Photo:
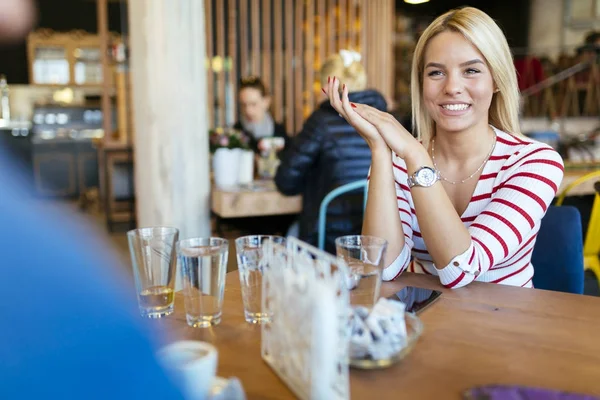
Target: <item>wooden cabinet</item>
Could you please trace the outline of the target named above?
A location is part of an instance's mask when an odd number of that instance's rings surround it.
[[[40,29],[29,34],[27,44],[29,75],[30,83],[36,85],[84,86],[102,86],[104,78],[102,60],[102,53],[99,35],[82,31],[58,32],[46,29]],[[117,45],[121,40],[117,34],[110,34],[109,41],[111,46]]]
[[[33,142],[32,151],[35,190],[38,195],[52,197],[77,197],[87,189],[99,186],[97,150],[93,147],[91,141],[76,142],[70,141],[50,141],[38,140]]]

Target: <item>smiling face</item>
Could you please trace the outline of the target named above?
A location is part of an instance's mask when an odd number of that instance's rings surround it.
[[[437,130],[442,130],[448,132],[460,132],[476,128],[487,129],[488,121],[488,114],[494,91],[494,84],[491,72],[482,54],[467,40],[459,33],[451,31],[446,31],[437,35],[430,40],[424,53],[424,62],[422,94],[424,104],[430,116],[435,122]]]

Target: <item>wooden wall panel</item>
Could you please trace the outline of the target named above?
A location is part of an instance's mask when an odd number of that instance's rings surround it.
[[[240,14],[239,23],[240,29],[239,36],[238,40],[240,44],[240,62],[239,66],[241,77],[244,77],[250,74],[249,49],[249,42],[248,38],[249,26],[249,21],[247,17],[248,13],[248,0],[239,0],[239,16]],[[238,83],[235,82],[236,88]],[[207,24],[209,23],[207,20]]]
[[[315,46],[314,42],[315,38],[315,24],[314,20],[315,14],[315,5],[313,0],[305,0],[306,10],[305,25],[306,23],[304,60],[305,68],[305,87],[306,93],[305,104],[303,112],[303,120],[305,120],[315,107],[315,95],[314,84],[315,80],[318,80],[315,75],[314,61],[315,53]]]
[[[283,85],[284,79],[284,57],[283,40],[284,36],[283,25],[283,13],[282,0],[274,0],[273,12],[274,30],[273,34],[274,52],[274,78],[271,90],[273,94],[272,100],[275,107],[273,107],[273,113],[275,120],[280,121],[283,119],[284,113]]]
[[[301,0],[295,0],[295,17],[294,28],[295,32],[294,45],[294,51],[295,67],[294,76],[295,92],[294,123],[295,131],[302,124],[303,118],[304,101],[303,97],[305,88],[303,80],[302,68],[301,66],[304,61],[304,48],[303,37],[305,32],[303,28],[304,16],[304,2]]]
[[[216,6],[216,32],[217,52],[220,62],[217,63],[217,71],[218,93],[216,97],[218,110],[218,118],[217,120],[219,125],[225,125],[225,110],[226,106],[225,102],[226,94],[225,69],[225,62],[226,54],[225,47],[226,31],[225,16],[224,2]]]
[[[237,119],[235,94],[237,93],[239,78],[254,74],[262,77],[272,94],[272,111],[275,119],[286,124],[288,134],[293,135],[299,132],[306,117],[323,99],[319,83],[319,68],[327,57],[341,49],[353,49],[361,52],[368,76],[369,86],[380,91],[391,100],[394,65],[392,55],[392,25],[394,17],[394,0],[205,0],[206,31],[207,49],[209,114],[211,126],[225,123],[225,116],[233,115]]]
[[[214,70],[211,62],[214,56],[213,26],[214,26],[212,15],[212,6],[213,0],[204,0],[205,10],[205,20],[206,50],[208,63],[207,64],[207,99],[213,104],[214,104],[213,100],[215,96],[214,85]],[[215,113],[213,107],[209,107],[208,117],[209,115],[209,126],[211,127],[215,126]]]
[[[237,30],[238,25],[237,22],[237,0],[228,0],[228,25],[229,31],[228,36],[228,47],[227,51],[228,55],[228,60],[227,64],[231,66],[228,70],[228,78],[229,90],[236,85],[238,80],[237,73],[237,68],[232,67],[238,65],[237,50],[238,31]],[[237,115],[237,101],[231,101],[231,104],[227,104],[229,109],[230,106],[231,110],[228,109],[227,112],[231,111],[234,116]]]
[[[293,62],[293,13],[290,11],[293,10],[295,0],[285,0],[285,65],[284,80],[283,82],[285,86],[285,107],[286,111],[285,115],[286,125],[286,130],[288,134],[292,135],[296,132],[294,114],[294,84],[293,71],[294,67]],[[278,106],[276,103],[274,107]]]
[[[252,64],[251,75],[260,75],[260,33],[261,29],[260,24],[260,0],[251,0],[251,10],[250,8],[251,20],[252,44],[251,56],[252,60]]]

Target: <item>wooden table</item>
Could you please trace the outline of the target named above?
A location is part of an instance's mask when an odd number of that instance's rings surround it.
[[[544,387],[600,395],[600,298],[476,282],[464,288],[452,291],[441,287],[436,277],[405,273],[396,281],[382,285],[382,296],[388,296],[406,285],[438,289],[443,291],[443,297],[420,315],[426,329],[412,352],[404,361],[388,369],[375,371],[351,370],[351,398],[356,399],[460,399],[463,391],[473,386],[489,384],[515,384]],[[238,274],[236,270],[227,275],[223,319],[220,325],[209,329],[193,329],[186,325],[182,299],[177,295],[175,314],[157,322],[170,330],[174,338],[203,340],[213,343],[219,350],[218,375],[223,377],[236,376],[242,381],[249,399],[280,399],[293,398],[292,394],[262,360],[260,354],[260,326],[254,326],[244,322]]]
[[[233,218],[263,216],[279,215],[300,213],[302,206],[302,196],[285,196],[278,191],[272,179],[265,181],[255,181],[250,186],[226,190],[217,187],[213,187],[211,195],[211,209],[219,218]]]
[[[563,179],[559,188],[558,194],[560,194],[566,187],[577,179],[589,173],[594,171],[593,169],[585,170],[570,169],[566,169]],[[587,181],[580,184],[569,191],[568,196],[577,196],[590,195],[595,193],[594,185],[597,179],[592,179]]]

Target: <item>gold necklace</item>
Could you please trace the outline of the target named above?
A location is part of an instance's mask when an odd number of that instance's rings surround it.
[[[438,167],[436,163],[434,150],[435,138],[436,137],[432,138],[432,159],[434,167],[437,171],[440,171],[440,175],[443,180],[453,185],[460,184],[464,183],[474,177],[484,166],[492,154],[495,147],[497,137],[494,131],[494,141],[489,152],[485,158],[480,166],[470,175],[466,178],[459,181],[452,181],[444,177]]]

